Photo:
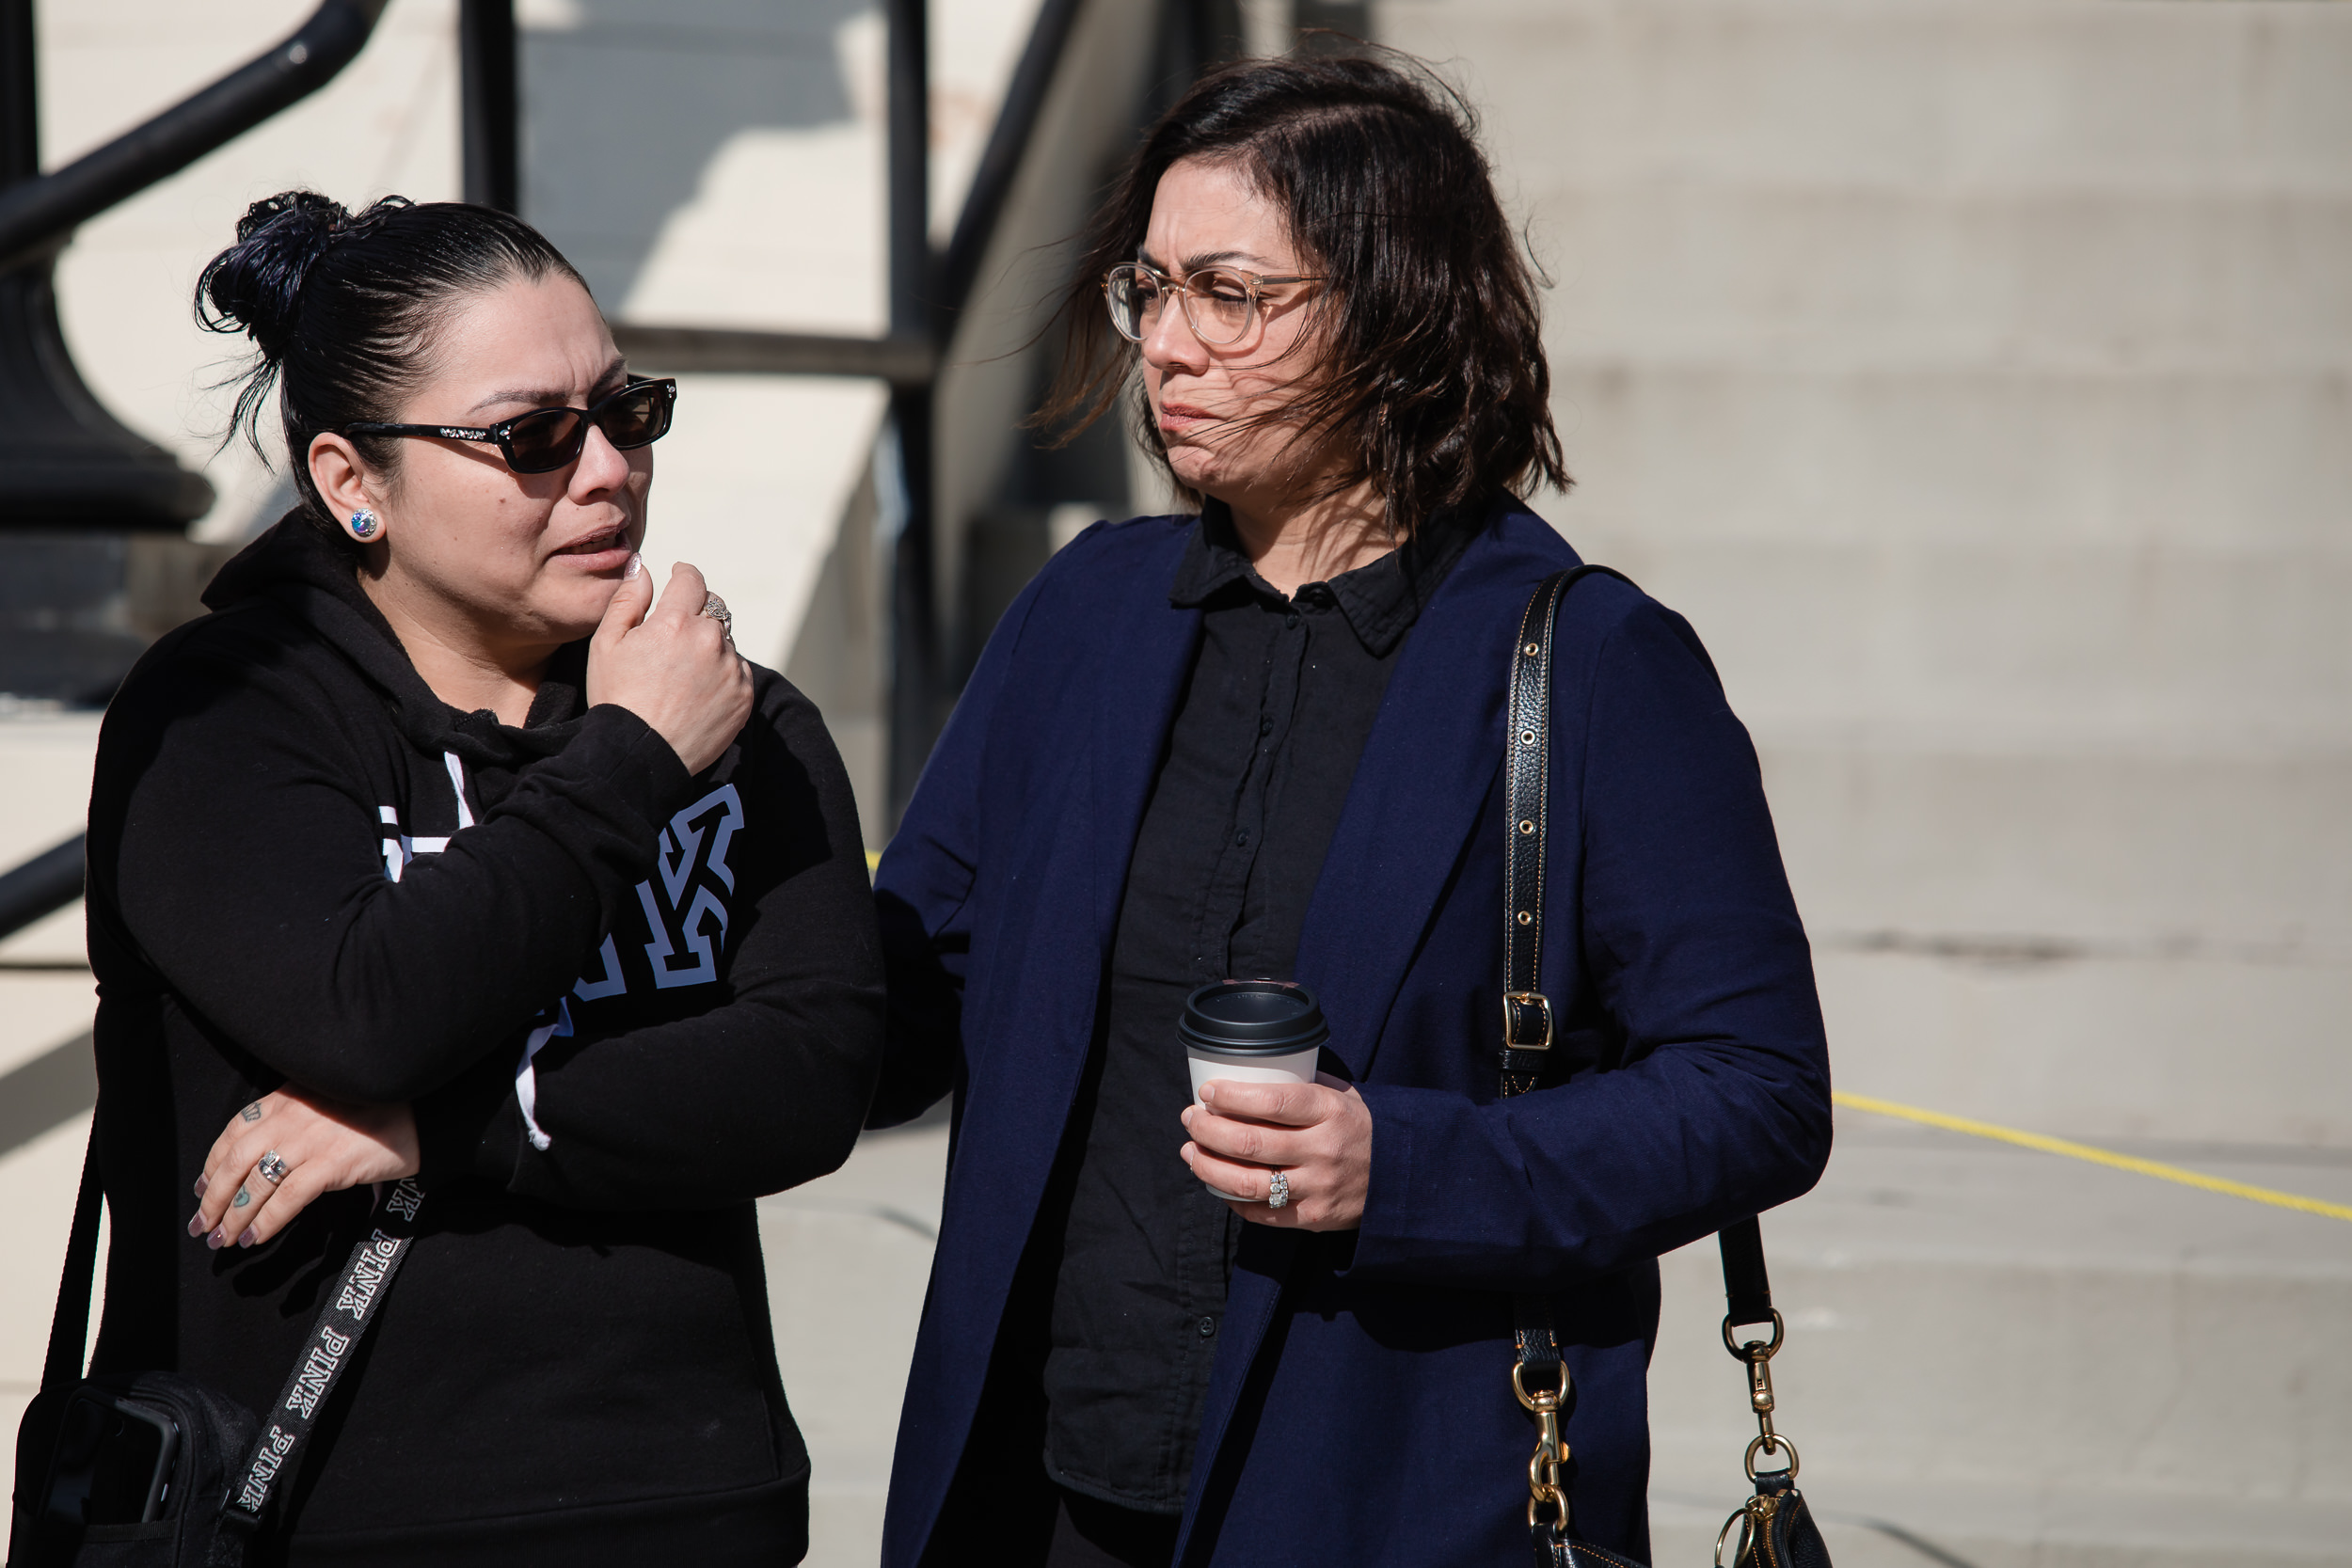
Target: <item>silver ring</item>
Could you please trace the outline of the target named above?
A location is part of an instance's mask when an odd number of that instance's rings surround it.
[[[275,1186],[279,1183],[292,1168],[288,1162],[277,1151],[273,1149],[264,1153],[257,1164],[257,1172]]]
[[[724,633],[731,638],[731,629],[732,615],[723,599],[716,594],[707,594],[706,603],[700,613],[720,623]]]
[[[1268,1208],[1278,1210],[1287,1206],[1291,1199],[1291,1195],[1287,1173],[1279,1169],[1271,1171],[1269,1180],[1269,1195],[1266,1201]]]

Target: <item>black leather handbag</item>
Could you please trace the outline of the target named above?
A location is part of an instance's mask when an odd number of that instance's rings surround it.
[[[274,1406],[262,1418],[215,1390],[177,1373],[154,1371],[82,1377],[103,1196],[94,1130],[81,1181],[40,1387],[21,1422],[16,1453],[8,1568],[243,1568],[248,1544],[268,1521],[278,1480],[294,1475],[318,1414],[374,1318],[409,1245],[424,1194],[413,1180],[389,1185],[378,1202],[369,1235],[356,1244],[335,1292],[314,1322],[305,1349]]]
[[[1534,1089],[1543,1079],[1555,1029],[1551,1003],[1538,989],[1548,800],[1553,646],[1558,610],[1574,583],[1594,573],[1629,580],[1607,567],[1586,565],[1554,574],[1538,587],[1522,616],[1510,681],[1504,780],[1506,815],[1503,1039],[1501,1054],[1501,1093],[1506,1097]],[[1773,1430],[1774,1397],[1769,1366],[1785,1338],[1785,1323],[1772,1305],[1759,1226],[1753,1217],[1726,1227],[1718,1235],[1728,1307],[1722,1329],[1724,1346],[1745,1367],[1759,1433],[1748,1446],[1743,1465],[1755,1493],[1726,1522],[1717,1540],[1716,1561],[1730,1568],[1831,1568],[1826,1547],[1795,1482],[1799,1461],[1794,1446]],[[1511,1372],[1512,1390],[1537,1425],[1538,1440],[1529,1465],[1528,1528],[1538,1568],[1644,1568],[1626,1557],[1574,1539],[1561,1468],[1570,1455],[1560,1427],[1570,1399],[1570,1374],[1554,1335],[1549,1297],[1524,1292],[1513,1297],[1517,1357]],[[1768,1323],[1770,1338],[1745,1338],[1735,1331]],[[1758,1470],[1758,1458],[1783,1462],[1775,1469]]]

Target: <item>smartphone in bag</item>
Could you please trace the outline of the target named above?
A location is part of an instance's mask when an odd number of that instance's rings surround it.
[[[164,1516],[181,1438],[179,1425],[168,1414],[86,1385],[75,1389],[62,1411],[42,1507],[47,1519],[61,1525],[90,1526],[146,1523]]]

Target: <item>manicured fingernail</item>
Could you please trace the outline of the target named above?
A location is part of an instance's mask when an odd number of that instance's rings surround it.
[[[632,552],[624,569],[624,580],[634,580],[644,570],[642,556],[636,552]]]
[[[205,1238],[208,1248],[217,1250],[226,1244],[227,1238],[225,1227],[216,1227]]]
[[[193,1194],[199,1198],[203,1196],[209,1184],[209,1180],[206,1175],[200,1173],[193,1184]]]
[[[1200,1098],[1204,1104],[1214,1103],[1216,1094],[1214,1083],[1203,1085],[1200,1092]]]
[[[197,1214],[193,1215],[188,1224],[187,1230],[188,1235],[193,1238],[202,1235],[205,1231],[200,1211]]]
[[[255,1244],[258,1239],[258,1233],[256,1227],[248,1227],[240,1235],[237,1242],[238,1246],[242,1248],[248,1248]]]

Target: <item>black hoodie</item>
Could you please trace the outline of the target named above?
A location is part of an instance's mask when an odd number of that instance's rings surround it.
[[[225,566],[205,596],[215,612],[164,638],[127,679],[103,726],[89,819],[88,940],[97,980],[101,1155],[113,1227],[97,1370],[176,1370],[266,1410],[371,1204],[365,1190],[325,1197],[269,1245],[213,1252],[186,1236],[193,1178],[236,1109],[283,1082],[361,1101],[413,1103],[423,1147],[424,1227],[371,1337],[323,1416],[277,1548],[292,1561],[796,1561],[805,1542],[807,1459],[777,1378],[753,1199],[836,1168],[852,1146],[880,1063],[881,980],[860,830],[844,769],[814,707],[777,674],[757,671],[755,716],[723,759],[697,778],[644,722],[619,706],[583,707],[584,642],[559,656],[523,729],[436,699],[330,540],[290,517]]]

